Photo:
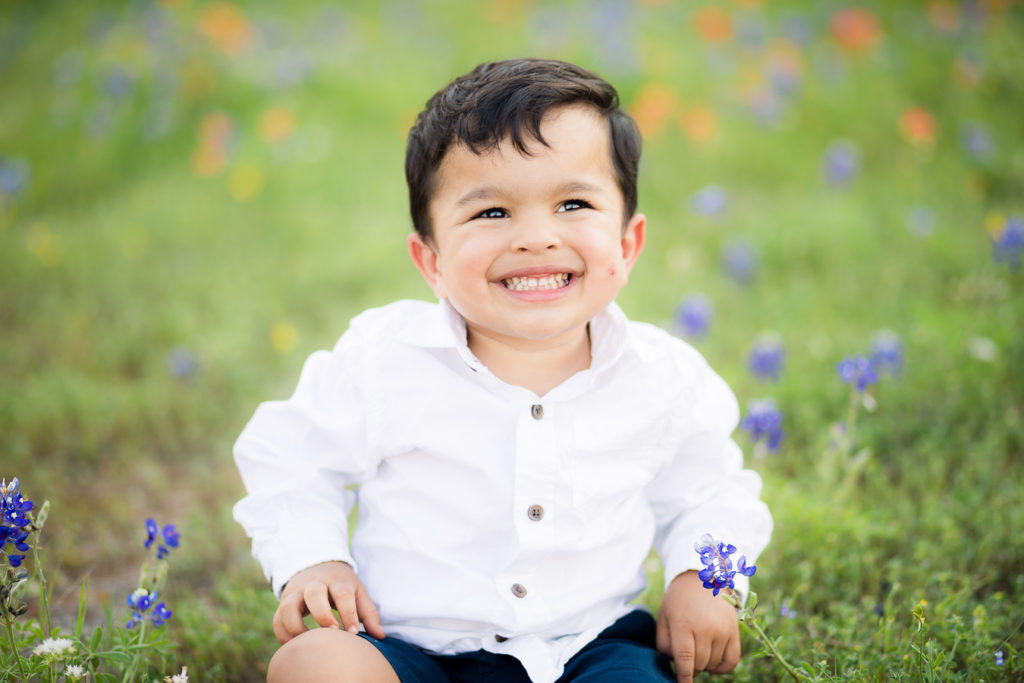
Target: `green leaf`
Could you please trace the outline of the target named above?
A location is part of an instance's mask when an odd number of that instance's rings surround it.
[[[101,652],[97,652],[94,656],[102,660],[125,664],[129,664],[132,660],[132,656],[125,652],[117,651],[105,651]]]

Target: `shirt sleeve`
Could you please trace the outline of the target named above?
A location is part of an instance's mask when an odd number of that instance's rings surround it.
[[[347,517],[356,499],[351,487],[371,475],[378,467],[367,451],[367,399],[363,385],[362,343],[350,329],[332,351],[317,351],[306,360],[295,393],[287,400],[266,402],[260,405],[234,445],[234,457],[248,494],[234,506],[234,516],[252,539],[254,555],[261,564],[278,597],[287,581],[301,570],[322,562],[340,560],[356,566],[349,550]]]
[[[772,528],[772,519],[766,505],[760,500],[761,478],[756,472],[743,469],[741,448],[730,437],[740,418],[736,400],[727,384],[693,351],[684,374],[692,388],[676,422],[673,437],[673,455],[664,470],[648,487],[648,495],[655,513],[657,528],[654,547],[663,560],[666,586],[679,574],[692,569],[704,569],[693,544],[708,532],[717,540],[733,544],[738,548],[735,558],[745,555],[748,565],[753,564],[768,542]],[[734,580],[737,590],[747,593],[748,577],[737,574]]]

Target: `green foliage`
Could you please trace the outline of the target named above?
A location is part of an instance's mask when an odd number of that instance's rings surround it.
[[[22,597],[31,610],[11,625],[20,650],[52,634],[95,634],[81,643],[113,672],[133,646],[111,620],[136,584],[132,538],[141,517],[178,519],[189,545],[175,560],[174,622],[143,645],[187,666],[197,680],[261,680],[276,643],[269,622],[275,603],[229,510],[242,493],[229,447],[259,400],[288,395],[307,353],[333,344],[353,314],[400,297],[430,297],[403,252],[408,223],[402,168],[405,130],[434,90],[481,61],[525,54],[574,60],[610,78],[647,131],[640,183],[641,208],[649,217],[648,246],[619,301],[634,319],[666,323],[685,294],[702,291],[716,306],[712,331],[697,346],[745,403],[771,394],[786,417],[781,451],[747,459],[761,474],[776,524],[772,544],[758,560],[756,620],[794,667],[819,680],[1015,680],[1021,676],[1024,556],[1017,536],[1024,525],[1024,335],[1024,272],[992,260],[992,239],[1024,206],[1024,167],[1019,121],[1024,101],[1024,10],[1020,2],[861,3],[881,28],[871,45],[843,49],[834,21],[844,2],[707,3],[725,12],[731,30],[720,43],[702,37],[700,6],[677,2],[287,3],[9,1],[0,6],[0,162],[20,160],[29,173],[15,193],[0,189],[0,427],[3,469],[58,503],[61,514],[47,527],[48,589],[33,581]],[[856,429],[846,447],[829,449],[835,422],[847,419],[849,393],[834,371],[842,357],[864,352],[879,329],[894,330],[904,342],[905,370],[870,388],[873,410],[856,403]],[[786,369],[775,385],[756,380],[743,366],[753,338],[770,329],[787,346]],[[739,237],[754,245],[759,261],[751,284],[736,283],[721,271],[722,248]],[[766,681],[787,675],[746,635],[746,658],[727,681]],[[826,151],[844,139],[858,152],[858,170],[846,183],[830,183],[823,174]],[[728,190],[728,208],[719,217],[696,214],[689,197],[711,183]],[[963,145],[971,124],[983,128],[991,144],[983,154]],[[644,603],[656,610],[663,583],[654,559]],[[46,629],[37,620],[49,591],[54,623]],[[927,113],[912,131],[903,121],[915,106]],[[5,642],[0,677],[11,677],[11,648]],[[90,596],[66,591],[89,575]],[[89,617],[106,604],[105,624]]]

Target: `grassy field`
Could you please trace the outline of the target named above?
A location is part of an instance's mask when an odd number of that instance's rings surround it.
[[[784,441],[763,456],[744,432],[736,436],[763,477],[777,530],[758,564],[759,619],[791,660],[807,663],[822,680],[1019,680],[1024,671],[1021,606],[1024,602],[1024,272],[1018,267],[1024,230],[1024,5],[1012,0],[909,2],[563,2],[355,2],[5,1],[0,9],[0,478],[19,477],[25,497],[53,502],[43,541],[56,612],[70,620],[82,578],[89,576],[97,621],[109,605],[117,620],[137,578],[146,517],[176,523],[183,534],[164,595],[176,612],[165,629],[178,648],[160,676],[187,664],[194,681],[259,681],[276,643],[269,624],[275,604],[230,509],[243,492],[229,447],[259,402],[288,395],[309,352],[332,345],[356,312],[400,298],[431,296],[403,252],[408,220],[402,164],[405,132],[432,92],[482,61],[520,55],[574,60],[611,80],[645,132],[639,203],[649,218],[648,247],[619,302],[632,317],[677,329],[677,306],[699,293],[714,307],[708,332],[692,340],[733,387],[741,403],[771,397],[783,414]],[[835,423],[847,419],[851,393],[835,370],[844,357],[869,353],[883,329],[898,336],[904,363],[857,398],[852,442],[837,449]],[[777,382],[761,379],[747,370],[748,351],[767,332],[782,340],[786,362]],[[728,681],[774,680],[780,673],[770,660],[750,654]],[[642,600],[657,605],[657,581]]]

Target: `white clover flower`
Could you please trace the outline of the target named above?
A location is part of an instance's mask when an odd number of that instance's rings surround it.
[[[64,675],[67,679],[76,680],[83,678],[86,674],[84,667],[80,665],[68,665],[64,671]]]
[[[187,667],[183,666],[180,673],[172,676],[166,676],[164,679],[165,683],[188,683],[189,681],[187,670]]]
[[[73,640],[66,638],[47,638],[34,648],[33,652],[36,656],[51,657],[57,659],[73,652],[75,648],[75,644]]]

